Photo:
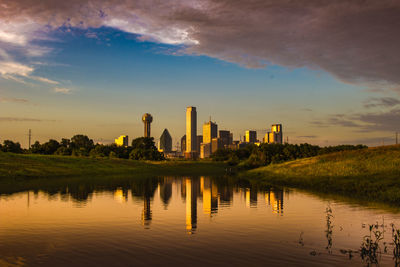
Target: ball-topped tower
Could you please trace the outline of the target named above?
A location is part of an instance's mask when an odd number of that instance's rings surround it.
[[[146,113],[142,116],[142,120],[144,124],[144,137],[150,137],[150,125],[153,120],[153,118],[150,113]]]

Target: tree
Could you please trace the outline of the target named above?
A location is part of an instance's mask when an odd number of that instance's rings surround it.
[[[154,139],[149,137],[139,137],[141,138],[137,138],[132,141],[132,149],[129,154],[129,158],[135,160],[163,160],[164,158],[163,154],[158,151],[154,143]]]
[[[89,151],[94,148],[94,143],[92,139],[89,139],[89,137],[85,135],[76,135],[71,138],[71,141],[69,145],[72,151],[72,154],[76,156],[87,156],[89,155]]]
[[[60,145],[57,140],[50,139],[49,141],[43,144],[42,143],[42,148],[43,154],[45,154],[50,155],[55,153],[60,146]]]
[[[32,144],[30,149],[31,153],[36,154],[43,154],[43,150],[42,146],[39,141],[35,141],[35,143],[33,145]]]
[[[63,156],[67,156],[71,155],[71,150],[68,148],[64,146],[60,146],[55,152],[54,154]]]
[[[78,149],[83,148],[87,150],[89,150],[93,148],[94,147],[94,143],[92,139],[89,139],[89,137],[85,135],[76,135],[71,138],[70,145],[73,149]]]
[[[21,153],[24,151],[22,149],[20,143],[16,142],[16,143],[10,140],[5,140],[2,145],[1,150],[4,152]]]

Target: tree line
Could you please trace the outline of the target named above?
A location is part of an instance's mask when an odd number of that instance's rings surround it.
[[[138,160],[163,160],[164,158],[163,154],[158,151],[155,145],[153,138],[140,137],[133,140],[130,146],[118,146],[115,144],[108,145],[98,144],[94,144],[93,140],[85,135],[74,135],[71,139],[63,138],[59,143],[57,140],[51,139],[47,142],[41,144],[38,140],[27,150],[22,149],[20,144],[18,142],[14,142],[10,140],[5,140],[1,146],[0,144],[0,151],[18,153],[27,153],[49,155],[76,156],[93,157],[101,157],[118,158]]]
[[[27,150],[21,148],[20,144],[6,139],[0,147],[0,151],[18,153],[26,153],[50,155],[97,157],[120,158],[138,160],[164,160],[164,155],[157,150],[153,138],[140,137],[133,140],[130,146],[118,146],[115,144],[106,145],[100,144],[94,144],[93,140],[85,135],[76,135],[69,139],[64,138],[59,142],[53,139],[41,144],[38,140]],[[237,165],[242,168],[249,169],[268,165],[272,163],[279,163],[287,161],[341,151],[363,149],[368,147],[364,145],[343,145],[322,147],[305,143],[306,144],[262,144],[258,146],[251,144],[243,148],[234,150],[230,149],[219,149],[211,155],[211,159],[215,161],[224,161],[231,165]]]
[[[253,145],[249,145],[243,148],[235,150],[229,149],[219,149],[210,156],[215,161],[225,161],[232,165],[238,165],[243,168],[249,169],[268,165],[272,163],[281,163],[287,161],[330,153],[348,150],[354,150],[368,148],[364,145],[343,145],[323,147],[318,146],[305,143],[306,144],[262,144],[259,146]]]

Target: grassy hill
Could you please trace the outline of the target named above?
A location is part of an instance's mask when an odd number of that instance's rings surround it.
[[[335,153],[278,164],[272,164],[268,166],[254,169],[241,174],[250,179],[256,179],[266,184],[288,186],[314,190],[326,193],[335,193],[365,199],[381,201],[394,204],[400,204],[400,145],[371,148],[353,151],[347,151]]]

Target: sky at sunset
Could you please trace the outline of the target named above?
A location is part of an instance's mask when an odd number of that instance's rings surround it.
[[[273,123],[283,123],[284,140],[288,135],[290,143],[309,143],[322,145],[351,144],[363,143],[371,146],[394,143],[395,132],[400,130],[400,1],[383,0],[379,1],[249,0],[198,0],[135,0],[131,1],[83,0],[56,1],[52,0],[0,0],[0,141],[11,139],[27,147],[28,129],[32,129],[32,139],[42,142],[84,133],[98,142],[110,143],[121,134],[129,135],[130,139],[143,135],[142,114],[147,112],[153,115],[152,134],[157,141],[165,127],[172,134],[174,146],[185,132],[185,110],[187,106],[197,106],[199,135],[203,124],[211,116],[220,129],[232,130],[236,141],[249,129],[257,130],[260,141]]]

